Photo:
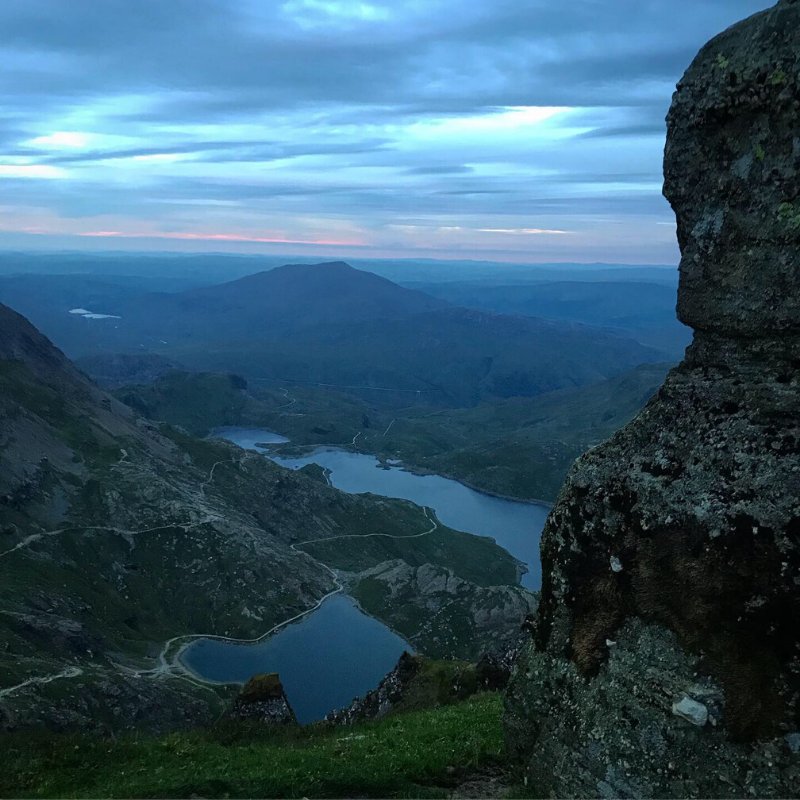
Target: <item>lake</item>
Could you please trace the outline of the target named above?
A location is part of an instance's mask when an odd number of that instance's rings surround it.
[[[181,662],[195,674],[207,680],[226,682],[247,682],[254,674],[278,672],[289,700],[300,723],[304,724],[321,719],[330,711],[347,705],[355,698],[374,688],[395,665],[404,650],[412,651],[410,645],[380,622],[362,613],[351,599],[343,595],[334,595],[301,621],[287,626],[257,644],[240,644],[210,639],[200,639],[188,646],[181,655]]]
[[[396,466],[384,470],[374,456],[325,447],[298,458],[280,458],[272,456],[267,449],[256,447],[260,443],[286,443],[289,439],[265,430],[240,428],[228,428],[215,431],[214,435],[224,438],[246,449],[258,450],[283,466],[296,469],[311,463],[316,463],[330,470],[329,478],[333,486],[348,493],[370,493],[409,500],[421,506],[432,508],[443,524],[454,529],[492,538],[505,549],[528,566],[529,571],[522,578],[521,584],[531,590],[541,589],[541,566],[539,552],[540,535],[550,509],[545,505],[512,501],[486,495],[471,489],[456,481],[433,475],[417,475]]]
[[[181,663],[201,678],[225,683],[244,682],[258,673],[278,672],[300,723],[315,721],[375,687],[410,645],[380,622],[362,613],[350,598],[336,594],[303,619],[280,630],[257,644],[227,642],[211,639],[197,639],[181,653]],[[542,505],[510,501],[477,492],[453,480],[431,475],[415,475],[395,465],[385,470],[374,456],[324,446],[300,458],[277,458],[259,444],[288,443],[288,438],[259,428],[222,428],[213,433],[246,449],[257,450],[287,468],[297,469],[314,462],[328,469],[332,486],[349,493],[370,493],[409,500],[434,510],[439,520],[450,528],[492,538],[530,568],[520,582],[532,591],[541,587],[539,539],[549,508]]]

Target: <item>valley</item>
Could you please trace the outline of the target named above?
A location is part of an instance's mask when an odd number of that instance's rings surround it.
[[[403,538],[430,530],[431,521],[423,509],[402,501],[342,494],[311,476],[285,469],[222,441],[204,442],[180,431],[146,422],[89,383],[54,347],[19,316],[0,306],[2,330],[2,482],[3,535],[0,631],[3,692],[0,710],[5,728],[44,723],[62,728],[94,726],[163,728],[209,718],[229,690],[205,686],[173,667],[171,652],[161,655],[164,641],[205,633],[249,640],[311,609],[340,586],[332,569],[300,549],[300,542],[340,535],[355,537],[378,532]],[[496,637],[511,634],[533,602],[517,584],[517,563],[493,542],[442,529],[440,546],[424,559],[433,569],[460,578],[467,609],[488,591],[513,599],[504,621],[467,638],[461,636],[452,652],[476,654]],[[470,564],[475,546],[495,568],[477,584]],[[443,644],[455,638],[445,624],[429,632]],[[435,608],[450,597],[434,592],[425,600]]]
[[[182,719],[208,720],[252,672],[280,671],[301,718],[315,720],[376,685],[406,648],[434,658],[471,660],[514,642],[542,584],[537,539],[563,476],[575,457],[633,418],[667,373],[655,350],[598,328],[472,311],[340,263],[285,266],[215,286],[137,295],[144,279],[40,275],[0,280],[0,293],[33,314],[112,396],[87,380],[64,356],[9,309],[2,318],[11,347],[0,353],[5,386],[6,533],[0,564],[11,578],[0,588],[2,662],[9,665],[0,702],[5,728],[25,726],[170,729]],[[103,714],[92,711],[101,690]]]

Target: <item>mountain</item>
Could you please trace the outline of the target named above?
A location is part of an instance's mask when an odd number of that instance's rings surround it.
[[[194,369],[235,372],[252,379],[327,386],[357,393],[375,403],[400,406],[422,401],[449,406],[471,405],[491,397],[525,396],[600,380],[642,362],[661,360],[659,354],[627,338],[583,326],[478,312],[456,307],[340,263],[325,265],[293,265],[219,286],[176,295],[147,296],[111,308],[122,317],[119,332],[137,331],[136,347],[156,340],[156,350]]]
[[[680,357],[691,341],[691,331],[675,318],[677,287],[675,283],[633,281],[621,276],[614,280],[588,280],[578,278],[533,284],[495,285],[462,282],[431,284],[415,284],[416,288],[454,304],[501,314],[517,314],[557,321],[587,324],[614,330],[672,356]]]
[[[149,294],[110,304],[111,313],[121,316],[127,328],[134,329],[139,336],[156,336],[170,341],[229,341],[244,338],[268,338],[276,335],[285,336],[310,327],[334,323],[374,320],[399,319],[447,307],[447,302],[401,286],[371,273],[357,270],[342,261],[319,264],[293,264],[247,276],[231,282],[174,294]]]
[[[322,385],[353,393],[386,407],[431,404],[442,406],[469,406],[487,399],[526,396],[601,380],[641,363],[662,361],[664,356],[624,336],[580,325],[488,313],[460,308],[339,262],[313,265],[289,265],[220,285],[178,293],[124,294],[92,309],[108,317],[86,317],[59,310],[59,320],[50,323],[71,356],[84,358],[111,353],[156,355],[181,363],[190,369],[237,373],[250,380]]]
[[[0,304],[0,652],[0,727],[13,729],[44,724],[58,728],[167,728],[212,719],[228,690],[198,683],[179,668],[169,644],[175,637],[211,632],[248,640],[311,608],[340,585],[332,569],[302,548],[309,539],[324,540],[332,559],[344,559],[360,535],[380,531],[398,539],[426,532],[409,543],[387,539],[393,548],[372,547],[362,567],[359,553],[350,556],[349,586],[356,592],[365,573],[381,563],[406,558],[416,567],[460,581],[460,606],[472,619],[488,601],[507,610],[507,618],[472,624],[460,634],[428,624],[419,646],[439,640],[441,655],[467,655],[515,630],[532,597],[517,585],[517,562],[490,540],[435,527],[425,511],[407,502],[341,493],[310,475],[297,473],[223,442],[198,440],[177,429],[150,423],[94,385],[22,316]],[[424,598],[431,613],[454,598],[432,588]],[[405,629],[409,638],[419,635],[422,618]],[[398,608],[382,612],[389,625]]]

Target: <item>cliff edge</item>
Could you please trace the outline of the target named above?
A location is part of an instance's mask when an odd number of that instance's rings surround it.
[[[705,46],[678,85],[668,119],[664,193],[676,212],[681,253],[678,317],[696,331],[685,358],[634,422],[575,463],[541,538],[544,580],[541,602],[506,698],[506,744],[524,766],[534,796],[673,797],[800,796],[800,1],[783,1],[731,28]]]

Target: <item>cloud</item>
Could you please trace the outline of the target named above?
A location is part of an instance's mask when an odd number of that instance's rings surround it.
[[[123,233],[166,230],[200,237],[207,232],[257,244],[262,230],[278,219],[285,241],[357,241],[384,248],[409,216],[426,216],[424,230],[449,230],[448,248],[461,236],[465,247],[495,247],[487,237],[515,242],[531,236],[500,236],[489,231],[589,231],[600,216],[614,220],[594,233],[597,248],[616,249],[620,260],[641,256],[644,241],[652,240],[655,261],[663,257],[672,217],[659,192],[665,116],[674,85],[700,45],[728,25],[771,4],[771,0],[628,0],[575,0],[567,6],[552,0],[304,0],[265,3],[261,0],[71,0],[5,0],[0,5],[0,75],[4,88],[0,148],[0,181],[19,212],[20,225],[55,225],[63,232],[87,230],[74,221],[114,217],[119,224],[95,229]],[[564,248],[584,247],[591,261],[592,240],[571,235]]]

